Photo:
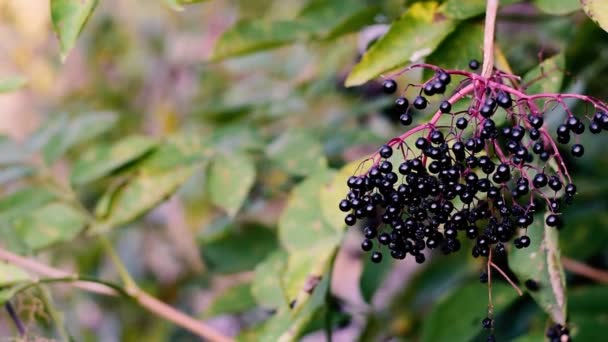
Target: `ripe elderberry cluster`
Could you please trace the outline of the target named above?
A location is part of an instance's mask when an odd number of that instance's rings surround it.
[[[555,324],[548,328],[546,332],[546,336],[549,340],[551,342],[567,342],[571,341],[568,328],[563,326],[560,324]]]
[[[526,94],[519,77],[495,69],[488,78],[466,70],[448,70],[427,64],[415,64],[401,71],[397,76],[414,68],[432,69],[434,77],[421,84],[407,85],[420,90],[411,102],[403,95],[394,100],[404,126],[412,125],[415,110],[421,110],[432,104],[436,105],[437,111],[430,121],[417,126],[386,143],[363,164],[369,167],[348,179],[347,184],[350,190],[338,206],[346,213],[345,222],[350,227],[362,221],[364,239],[360,247],[371,254],[372,262],[380,262],[387,250],[394,259],[404,259],[409,253],[419,264],[425,261],[424,250],[436,248],[447,254],[460,250],[462,238],[474,240],[471,255],[488,257],[491,252],[504,254],[510,242],[517,248],[526,248],[532,243],[526,231],[535,219],[535,214],[546,208],[545,225],[558,228],[562,226],[560,213],[563,205],[571,203],[577,190],[567,170],[558,145],[572,142],[571,155],[579,158],[585,153],[579,137],[586,129],[595,134],[608,129],[608,106],[595,98],[576,94]],[[557,144],[548,130],[543,116],[558,107],[568,114],[556,130]],[[577,99],[591,105],[594,111],[576,117],[566,104],[564,99]],[[383,88],[387,94],[394,94],[400,88],[393,78],[384,81]],[[474,59],[468,64],[473,71],[480,66]],[[458,79],[458,83],[450,85],[453,79]]]

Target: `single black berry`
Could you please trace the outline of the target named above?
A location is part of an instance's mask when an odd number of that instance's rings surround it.
[[[572,144],[571,152],[574,157],[582,157],[584,154],[584,147],[580,144],[574,144],[573,146]]]
[[[462,130],[466,128],[468,124],[468,122],[466,118],[462,117],[456,121],[456,127]]]
[[[380,263],[382,260],[382,254],[383,253],[375,251],[377,252],[373,252],[371,256],[371,261],[374,263]]]
[[[403,110],[407,109],[409,105],[409,101],[404,97],[400,97],[395,100],[395,104],[398,109]]]
[[[473,59],[469,61],[469,68],[473,70],[477,70],[479,68],[480,64],[478,60],[474,59]]]
[[[339,207],[341,211],[346,212],[348,212],[351,208],[351,202],[347,201],[349,200],[344,199],[339,203]]]
[[[561,225],[561,221],[559,217],[559,216],[552,214],[550,215],[548,215],[546,219],[546,224],[551,227],[558,227]]]
[[[493,324],[493,320],[491,318],[487,317],[482,320],[482,325],[484,329],[491,329]]]
[[[400,121],[402,125],[407,126],[411,124],[413,120],[412,116],[408,113],[407,113],[400,115]]]
[[[388,79],[383,82],[383,92],[387,94],[392,94],[396,92],[397,88],[397,84],[394,80],[390,79]]]
[[[379,153],[381,157],[386,158],[390,158],[393,152],[392,148],[391,147],[387,145],[383,145],[380,150]]]
[[[373,243],[372,241],[368,239],[364,239],[361,244],[361,249],[364,251],[370,251],[373,247]]]
[[[540,287],[539,286],[538,282],[532,279],[527,279],[524,284],[528,290],[533,292],[538,291]]]
[[[439,107],[439,108],[442,113],[449,113],[452,107],[449,101],[445,100],[443,101],[442,101]]]
[[[425,97],[421,96],[417,96],[414,100],[413,102],[413,106],[417,109],[421,110],[427,107],[427,101]]]

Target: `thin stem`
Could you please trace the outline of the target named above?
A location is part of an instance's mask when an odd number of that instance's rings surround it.
[[[24,337],[26,333],[26,329],[25,326],[19,317],[10,301],[7,301],[4,306],[7,312],[13,321],[18,332],[21,337]]]
[[[603,284],[608,284],[608,271],[604,270],[597,269],[583,263],[566,257],[562,257],[561,260],[564,268],[568,271],[588,278],[596,281]]]
[[[490,247],[487,263],[488,288],[488,317],[492,318],[493,314],[492,288],[491,270],[492,258],[493,251]]]
[[[494,36],[495,30],[496,16],[498,8],[498,0],[487,0],[486,7],[486,14],[484,28],[483,62],[482,73],[482,77],[488,78],[491,76],[494,66]]]
[[[523,295],[523,291],[507,276],[508,275],[494,263],[490,261],[490,265],[500,273],[511,286],[515,289],[519,296],[521,296]]]
[[[136,301],[139,305],[158,316],[183,328],[204,339],[212,341],[225,342],[233,341],[234,340],[224,335],[200,321],[185,314],[171,307],[137,288],[128,296]],[[54,268],[34,260],[20,256],[0,248],[0,260],[10,263],[30,272],[49,277],[66,277],[69,279],[81,279],[81,277],[59,269]],[[126,293],[126,291],[120,287],[113,288],[106,284],[96,283],[92,283],[89,281],[75,281],[74,286],[87,291],[112,296],[116,296],[121,292]],[[123,291],[116,291],[119,288]]]
[[[128,292],[137,288],[139,288],[129,273],[126,267],[116,252],[110,241],[104,236],[100,235],[99,239],[104,249],[109,256],[112,262],[117,269],[120,277]]]

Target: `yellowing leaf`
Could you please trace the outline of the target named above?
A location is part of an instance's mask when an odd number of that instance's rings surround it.
[[[233,153],[231,154],[220,154],[214,158],[209,169],[207,182],[209,195],[212,203],[224,209],[230,216],[234,216],[239,210],[247,196],[255,180],[255,176],[256,172],[254,163],[252,159],[246,155],[241,153]]]
[[[602,0],[580,0],[583,9],[589,18],[595,22],[603,29],[608,32],[608,1]]]
[[[414,3],[404,15],[392,24],[388,32],[374,44],[366,53],[361,60],[353,69],[345,82],[346,86],[354,86],[362,84],[385,72],[423,58],[432,53],[448,34],[454,30],[456,22],[438,15],[438,4],[434,2]]]

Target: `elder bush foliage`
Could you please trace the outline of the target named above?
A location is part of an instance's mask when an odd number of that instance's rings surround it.
[[[48,43],[37,49],[39,61],[64,81],[56,92],[40,92],[39,74],[24,65],[20,76],[0,75],[0,96],[28,93],[33,97],[49,97],[39,109],[40,125],[23,139],[7,133],[0,138],[0,301],[4,305],[0,328],[4,337],[70,340],[196,340],[281,341],[302,340],[539,341],[601,341],[606,330],[608,214],[605,145],[608,141],[608,91],[604,85],[608,70],[608,5],[601,0],[499,1],[492,69],[483,71],[486,1],[366,1],[362,0],[298,1],[140,1],[50,0]],[[140,294],[146,292],[168,305],[156,311]],[[82,282],[113,292],[112,298],[94,294]],[[6,14],[7,31],[19,29]],[[169,311],[169,305],[187,314],[186,318]],[[30,262],[52,266],[51,272]]]

